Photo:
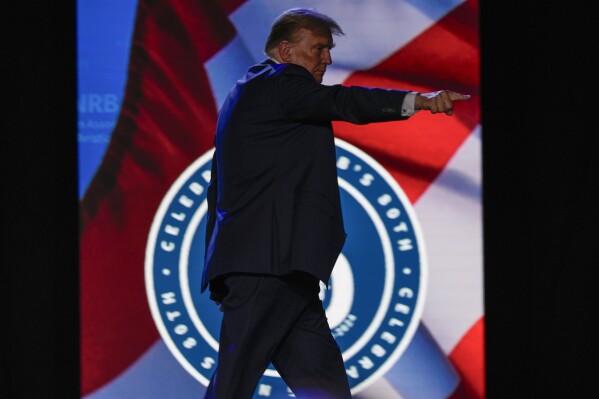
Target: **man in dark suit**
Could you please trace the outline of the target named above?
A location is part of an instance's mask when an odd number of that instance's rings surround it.
[[[297,398],[351,398],[350,391],[340,350],[332,336],[319,295],[319,281],[327,282],[345,240],[336,170],[335,146],[331,121],[340,120],[358,124],[405,119],[420,109],[452,114],[453,101],[468,99],[465,95],[447,91],[423,94],[375,88],[327,86],[321,84],[327,65],[332,64],[333,35],[344,34],[338,24],[329,17],[310,9],[293,9],[285,12],[274,21],[265,49],[268,59],[251,67],[246,75],[236,83],[220,110],[215,139],[216,149],[212,165],[212,179],[208,196],[208,221],[202,291],[210,286],[211,298],[220,305],[223,312],[218,363],[205,398],[242,399],[251,397],[261,376],[271,361]]]

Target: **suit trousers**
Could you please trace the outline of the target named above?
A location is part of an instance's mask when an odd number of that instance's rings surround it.
[[[206,392],[205,399],[247,399],[251,398],[263,373],[271,362],[297,398],[322,399],[352,399],[341,352],[331,333],[319,294],[319,281],[306,273],[295,272],[285,276],[234,274],[225,278],[226,293],[222,300],[223,317],[220,335],[220,344],[217,366]]]

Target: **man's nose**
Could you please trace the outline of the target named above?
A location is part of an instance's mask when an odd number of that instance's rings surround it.
[[[331,54],[329,49],[325,49],[322,53],[322,58],[321,62],[328,65],[332,64],[332,59]]]

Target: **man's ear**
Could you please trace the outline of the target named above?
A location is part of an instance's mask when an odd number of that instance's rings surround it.
[[[288,41],[281,41],[278,46],[278,50],[280,59],[284,62],[282,63],[288,63],[292,60],[293,56],[293,44]]]

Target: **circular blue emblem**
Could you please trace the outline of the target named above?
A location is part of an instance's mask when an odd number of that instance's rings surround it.
[[[420,321],[425,296],[426,260],[423,239],[413,208],[402,190],[386,170],[364,152],[342,140],[336,138],[337,168],[344,222],[348,237],[333,271],[328,287],[322,286],[321,296],[332,332],[341,349],[352,393],[356,393],[380,377],[396,363],[411,340]],[[146,250],[145,267],[146,289],[153,317],[164,342],[185,370],[206,386],[216,367],[221,314],[207,294],[199,294],[203,262],[207,205],[206,199],[213,150],[209,151],[191,164],[175,182],[164,198],[154,218]],[[271,364],[256,387],[255,398],[287,398],[293,395]]]

